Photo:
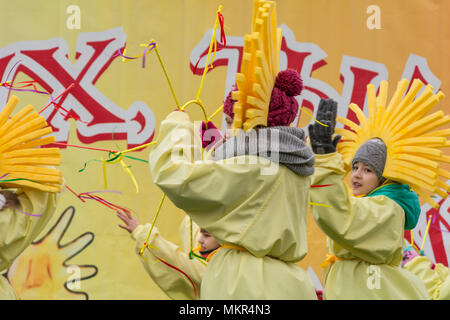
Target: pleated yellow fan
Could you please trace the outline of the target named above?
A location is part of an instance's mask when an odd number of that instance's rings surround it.
[[[251,33],[245,35],[244,40],[243,56],[242,60],[240,73],[236,73],[236,82],[238,90],[234,91],[232,94],[233,99],[238,101],[234,105],[234,117],[232,127],[234,129],[243,129],[247,131],[259,125],[267,126],[267,121],[268,111],[271,95],[279,69],[279,60],[282,37],[282,30],[277,28],[276,13],[276,3],[273,1],[261,0],[254,0],[252,26]]]
[[[62,181],[62,173],[57,169],[47,167],[50,166],[58,166],[61,162],[61,156],[58,148],[37,148],[50,143],[55,142],[54,136],[43,137],[53,132],[50,126],[48,127],[46,120],[36,112],[32,106],[28,105],[11,117],[11,115],[19,100],[16,96],[12,96],[0,113],[0,176],[3,176],[2,180],[15,180],[13,181],[6,181],[1,184],[7,187],[22,187],[24,186],[48,192],[60,192]]]
[[[450,158],[440,150],[449,146],[450,129],[441,128],[450,123],[450,117],[440,110],[429,114],[436,104],[444,98],[444,94],[440,91],[434,95],[432,86],[428,85],[424,87],[424,83],[420,79],[415,79],[407,91],[409,83],[408,79],[402,79],[398,84],[395,92],[387,105],[387,94],[388,84],[385,80],[381,82],[378,97],[373,83],[367,86],[368,100],[368,118],[356,104],[350,104],[349,108],[355,112],[359,125],[348,119],[337,116],[337,120],[349,129],[336,128],[335,133],[343,136],[337,150],[342,154],[346,168],[350,168],[351,161],[359,147],[368,140],[376,137],[383,140],[387,148],[387,156],[383,176],[388,179],[408,184],[415,191],[427,202],[435,208],[439,206],[432,198],[436,193],[445,199],[450,188],[444,181],[450,178],[450,172],[441,168],[441,163],[450,163]],[[418,94],[423,87],[422,94]]]

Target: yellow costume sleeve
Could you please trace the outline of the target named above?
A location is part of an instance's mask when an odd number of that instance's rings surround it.
[[[150,248],[146,249],[143,255],[144,259],[138,254],[143,245],[150,229],[150,224],[138,226],[132,233],[132,237],[136,242],[135,249],[145,269],[154,281],[171,299],[178,300],[189,300],[198,299],[200,294],[200,285],[207,265],[196,259],[190,259],[187,253],[183,251],[176,245],[162,237],[154,225],[149,240],[149,245],[158,249]],[[183,274],[158,260],[158,258],[175,267],[183,271],[191,279],[193,283]],[[194,291],[193,284],[196,288]]]
[[[201,141],[199,135],[194,134],[194,126],[186,112],[174,111],[161,123],[158,141],[149,157],[150,170],[153,180],[171,200],[175,205],[188,213],[199,226],[206,226],[224,217],[231,209],[231,204],[242,202],[242,190],[249,188],[253,181],[249,181],[247,170],[253,170],[259,174],[260,170],[258,166],[251,167],[246,163],[234,166],[227,165],[224,160],[216,162],[211,160],[201,161]],[[243,171],[247,174],[242,175]]]
[[[337,153],[316,156],[316,164],[313,185],[331,184],[331,186],[311,189],[311,202],[327,205],[325,206],[313,206],[312,211],[314,218],[323,231],[337,244],[350,252],[355,256],[374,264],[386,263],[399,264],[402,256],[402,250],[404,215],[403,210],[396,202],[384,196],[365,197],[357,198],[352,196],[350,190],[343,180],[345,173],[341,155]]]
[[[450,300],[450,280],[448,268],[441,264],[440,263],[436,264],[434,270],[431,267],[431,263],[430,259],[424,256],[417,256],[407,263],[405,264],[404,268],[419,277],[423,281],[430,296],[434,300]]]
[[[17,189],[17,193],[19,204],[19,209],[25,213],[20,212],[14,209],[5,207],[0,212],[0,272],[2,273],[8,269],[12,263],[31,243],[41,232],[51,218],[56,207],[59,194],[46,192],[35,189],[25,187],[21,189]],[[6,289],[7,285],[4,283],[0,285],[0,298],[7,296],[11,297],[11,290]],[[41,215],[40,217],[24,214]]]

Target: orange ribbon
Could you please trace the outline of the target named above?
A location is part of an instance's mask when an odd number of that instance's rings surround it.
[[[244,252],[248,252],[248,250],[244,248],[237,245],[236,245],[229,243],[225,243],[215,250],[209,254],[207,258],[206,259],[207,262],[220,250],[224,248],[234,249],[240,251]]]
[[[328,265],[333,264],[337,261],[348,260],[361,260],[358,258],[346,258],[338,257],[332,254],[326,254],[327,259],[323,261],[320,265],[324,270]]]

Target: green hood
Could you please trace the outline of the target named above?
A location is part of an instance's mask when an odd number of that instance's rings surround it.
[[[405,213],[405,230],[409,230],[413,229],[416,225],[418,221],[420,215],[421,209],[418,197],[416,193],[412,190],[410,188],[408,184],[391,183],[376,189],[367,195],[369,197],[380,195],[384,195],[394,201],[402,207]]]

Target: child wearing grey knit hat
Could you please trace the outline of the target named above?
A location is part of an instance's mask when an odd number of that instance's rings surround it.
[[[417,194],[406,184],[396,181],[388,180],[382,176],[386,165],[388,154],[386,145],[381,138],[376,137],[368,140],[361,145],[356,152],[352,162],[352,175],[351,179],[353,195],[371,197],[379,195],[384,195],[398,203],[405,210],[405,230],[410,230],[416,226],[421,209]],[[331,99],[326,100],[322,98],[317,113],[317,118],[323,125],[317,123],[308,127],[310,135],[311,146],[315,154],[326,154],[336,152],[336,146],[340,138],[339,134],[333,137],[336,119],[337,109],[337,104]]]
[[[403,255],[402,247],[404,231],[415,227],[421,210],[417,195],[407,184],[383,178],[383,174],[390,161],[386,145],[380,138],[374,138],[364,142],[355,153],[351,163],[352,167],[351,177],[353,197],[344,180],[346,173],[342,155],[337,152],[335,129],[336,106],[331,102],[324,101],[318,106],[316,123],[309,126],[311,146],[316,155],[315,173],[312,184],[321,187],[310,189],[310,199],[312,204],[311,211],[314,220],[327,236],[328,258],[320,265],[325,268],[325,282],[324,299],[364,299],[368,300],[379,299],[429,299],[425,286],[420,279],[400,268],[399,263]],[[379,285],[370,282],[369,269],[376,265],[378,275],[382,275]]]
[[[371,191],[382,184],[387,180],[383,177],[383,173],[386,162],[387,150],[386,146],[382,140],[378,138],[374,138],[363,143],[357,151],[352,161],[352,178],[351,178],[353,190],[353,194],[356,196],[368,194]]]
[[[352,161],[352,166],[357,162],[362,162],[367,165],[369,165],[373,169],[380,180],[383,180],[383,173],[386,161],[387,150],[386,146],[382,140],[378,138],[374,138],[364,142],[361,146],[357,151]]]

